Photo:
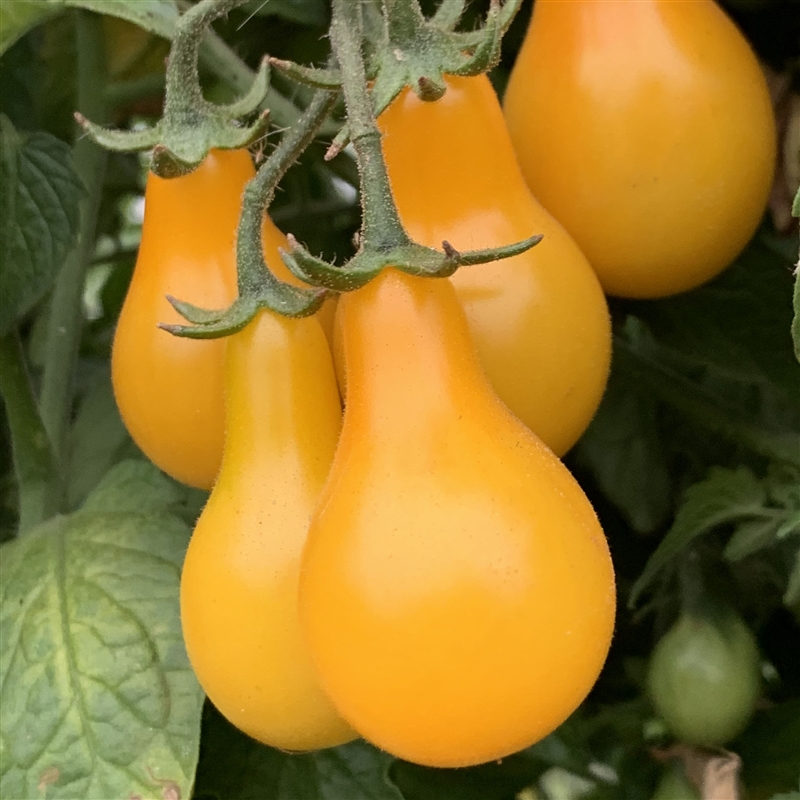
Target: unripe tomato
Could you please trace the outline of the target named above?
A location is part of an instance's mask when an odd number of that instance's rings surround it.
[[[222,457],[224,421],[223,382],[224,341],[181,339],[157,327],[158,323],[187,323],[168,302],[167,295],[210,309],[226,308],[237,296],[235,240],[243,189],[255,173],[248,151],[212,151],[197,170],[188,175],[167,180],[148,173],[142,237],[134,272],[115,332],[111,364],[114,393],[123,421],[136,444],[156,465],[176,479],[201,489],[211,489]],[[267,262],[281,280],[298,283],[281,262],[277,249],[287,247],[285,238],[265,214],[262,236]]]
[[[750,719],[760,692],[760,663],[757,645],[751,631],[737,615],[728,614],[713,619],[685,613],[659,642],[653,652],[648,673],[649,691],[657,710],[675,736],[685,743],[710,747],[723,745],[741,732]]]
[[[445,97],[434,103],[420,101],[414,93],[406,90],[379,119],[392,189],[404,225],[415,240],[438,249],[446,239],[458,250],[479,249],[511,243],[541,232],[545,239],[533,249],[512,259],[461,269],[451,278],[466,314],[482,365],[500,399],[558,455],[565,453],[584,431],[596,410],[606,385],[611,347],[609,316],[602,290],[588,262],[565,230],[532,197],[519,170],[496,95],[486,77],[462,78],[448,76]]]
[[[506,119],[525,176],[536,197],[572,234],[610,294],[639,298],[660,297],[691,289],[715,276],[732,261],[753,233],[765,209],[775,162],[775,125],[765,78],[747,41],[713,0],[644,0],[613,2],[598,0],[537,0],[528,32],[510,79],[504,102]]]
[[[363,736],[389,753],[421,764],[443,767],[465,766],[503,757],[547,735],[579,705],[596,679],[607,654],[614,623],[615,597],[613,570],[605,538],[587,498],[558,458],[505,407],[493,392],[479,365],[464,314],[449,280],[416,278],[389,269],[364,287],[339,298],[348,390],[344,425],[331,472],[311,523],[301,571],[299,611],[321,682],[342,716]]]
[[[260,741],[285,750],[308,750],[337,745],[355,737],[319,688],[298,622],[297,589],[300,558],[310,516],[329,470],[341,424],[341,409],[327,341],[316,318],[293,320],[263,311],[246,329],[228,339],[226,374],[226,440],[220,474],[191,538],[181,578],[181,619],[188,656],[202,686],[214,705],[234,724]]]

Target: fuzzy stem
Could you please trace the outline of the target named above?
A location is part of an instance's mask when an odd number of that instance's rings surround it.
[[[19,501],[19,534],[23,533],[45,520],[57,511],[57,495],[51,490],[57,479],[57,473],[46,431],[39,415],[26,367],[20,341],[16,333],[9,333],[0,340],[0,394],[4,401],[11,437],[15,477],[17,482]]]
[[[237,236],[237,264],[239,271],[239,294],[244,297],[249,288],[270,279],[270,274],[264,275],[262,267],[264,262],[261,243],[261,228],[263,217],[273,197],[278,183],[289,168],[313,140],[320,126],[335,105],[339,93],[325,90],[318,90],[304,113],[286,134],[253,179],[246,185]]]
[[[362,25],[360,4],[351,0],[334,0],[330,34],[332,45],[340,67],[351,141],[355,150],[360,180],[363,212],[362,239],[363,248],[384,251],[412,243],[401,223],[391,190],[388,174],[381,147],[381,135],[376,124],[367,84],[362,52]]]
[[[78,135],[73,151],[73,165],[88,191],[81,204],[80,227],[76,245],[66,259],[58,276],[51,301],[40,406],[41,414],[62,478],[64,474],[65,443],[71,411],[74,376],[83,324],[82,299],[86,267],[91,263],[94,249],[95,229],[108,153],[82,134]],[[107,113],[104,99],[105,85],[105,67],[101,18],[90,12],[79,10],[75,12],[77,31],[78,73],[78,108],[84,115],[105,122]]]
[[[200,85],[198,71],[199,50],[206,31],[211,20],[218,18],[242,3],[246,0],[201,0],[182,15],[175,29],[166,76],[165,114],[170,109],[175,113],[181,112],[189,118],[199,114],[199,108],[205,104]]]

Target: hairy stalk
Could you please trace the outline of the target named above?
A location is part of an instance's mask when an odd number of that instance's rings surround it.
[[[342,74],[342,85],[347,112],[351,141],[355,150],[361,185],[363,214],[362,235],[363,246],[381,250],[388,250],[411,243],[401,223],[391,190],[387,171],[381,147],[381,136],[376,124],[367,84],[362,51],[362,25],[360,4],[349,0],[334,0],[330,33],[332,45]]]
[[[263,217],[271,202],[278,183],[286,172],[313,140],[320,127],[336,103],[339,93],[318,89],[304,114],[286,133],[274,151],[245,188],[242,210],[237,235],[237,254],[239,270],[239,293],[244,296],[249,286],[264,278],[260,231]]]

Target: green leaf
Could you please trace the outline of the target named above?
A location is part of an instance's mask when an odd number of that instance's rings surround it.
[[[683,502],[672,526],[649,559],[642,573],[632,588],[628,603],[629,609],[634,607],[641,593],[664,567],[697,537],[722,524],[748,517],[762,517],[767,499],[765,487],[747,468],[741,467],[735,470],[712,468],[707,479],[688,488]]]
[[[0,3],[0,56],[4,53],[11,45],[32,28],[69,7],[82,8],[99,13],[119,17],[165,38],[170,38],[178,15],[177,6],[173,0],[14,0]]]
[[[792,791],[796,789],[800,772],[800,699],[795,698],[758,711],[740,738],[731,744],[729,748],[742,757],[742,777],[747,789],[747,796],[764,797],[774,793]]]
[[[643,346],[618,340],[615,345],[616,368],[623,371],[627,378],[638,383],[643,391],[648,391],[666,406],[670,407],[696,426],[723,437],[770,459],[800,467],[800,407],[792,409],[787,396],[768,383],[758,386],[749,381],[725,380],[714,374],[716,368],[702,368],[700,379],[687,375],[688,360],[680,354],[655,345]],[[741,402],[741,394],[755,401],[755,408]]]
[[[800,800],[800,791],[792,791],[794,792],[776,794],[772,796],[769,800]]]
[[[766,479],[766,487],[771,500],[776,505],[791,510],[800,510],[800,470],[789,465],[773,465]]]
[[[20,137],[6,117],[0,117],[0,335],[4,334],[43,297],[52,285],[58,271],[77,234],[80,216],[79,202],[85,191],[81,182],[71,166],[71,151],[67,145],[49,134],[40,132]]]
[[[795,278],[793,294],[793,309],[794,315],[791,327],[791,332],[793,341],[795,358],[800,363],[800,266],[795,269]]]
[[[526,750],[497,761],[475,767],[456,769],[434,769],[398,760],[390,767],[389,776],[399,788],[405,800],[504,800],[515,797],[522,789],[533,784],[548,769],[548,765],[532,757]]]
[[[114,397],[108,368],[104,367],[93,378],[78,406],[76,417],[69,434],[69,467],[67,473],[67,502],[69,508],[76,508],[113,465],[126,458],[135,458],[139,452],[130,438],[119,414]]]
[[[404,800],[398,790],[387,778],[387,769],[394,759],[361,740],[339,747],[308,754],[290,755],[258,743],[227,722],[211,704],[207,703],[203,718],[201,753],[194,796],[196,800],[328,800]]]
[[[107,513],[111,512],[132,513],[147,513],[172,512],[181,501],[182,492],[179,484],[167,478],[154,465],[144,461],[127,461],[118,465],[106,475],[87,498],[81,509],[82,512]]]
[[[795,562],[789,577],[783,599],[784,604],[788,607],[794,607],[800,600],[800,546],[795,555]]]
[[[171,483],[145,462],[126,462],[113,469],[79,512],[50,520],[19,539],[2,546],[0,620],[3,646],[0,658],[0,795],[7,798],[144,798],[189,797],[197,755],[202,693],[190,668],[182,642],[178,609],[179,574],[190,528],[167,509],[177,496]]]
[[[779,517],[775,519],[765,519],[747,520],[738,525],[734,533],[728,541],[723,554],[728,561],[738,561],[772,544],[776,539],[784,517]]]
[[[0,3],[0,55],[6,51],[12,44],[29,30],[59,12],[61,3],[57,2],[45,2],[45,0],[13,0],[13,2],[6,2]]]
[[[578,444],[576,454],[579,463],[591,470],[600,487],[611,502],[619,508],[634,530],[643,533],[650,533],[663,522],[670,510],[672,498],[672,485],[655,417],[655,402],[651,395],[638,392],[635,385],[613,370],[607,389],[597,413],[588,429]]]
[[[790,296],[792,289],[791,264],[782,250],[771,243],[765,234],[759,234],[732,266],[717,279],[693,291],[655,302],[634,304],[636,315],[644,319],[661,345],[671,347],[699,366],[712,366],[721,374],[756,384],[773,384],[796,406],[800,403],[800,374],[787,333],[793,314]]]
[[[178,7],[174,0],[61,0],[66,7],[80,8],[124,19],[164,38],[171,39],[175,24],[179,16]],[[46,0],[50,2],[59,2],[59,0]]]
[[[775,538],[780,539],[790,535],[796,535],[800,534],[800,511],[795,511],[787,516],[782,522],[776,531]]]

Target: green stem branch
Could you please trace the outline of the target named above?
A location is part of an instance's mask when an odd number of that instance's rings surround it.
[[[367,84],[362,51],[362,25],[360,4],[351,0],[334,0],[330,33],[332,45],[340,67],[351,141],[355,150],[360,179],[363,211],[362,238],[363,245],[383,252],[412,243],[401,223],[391,190],[388,174],[381,147],[381,135],[376,124]]]
[[[197,76],[198,59],[202,40],[211,20],[218,18],[242,3],[246,0],[201,0],[197,4],[189,8],[183,15],[173,37],[170,55],[170,64],[173,68],[167,70],[165,108],[173,105],[187,115],[198,113],[197,108],[203,105],[204,101]],[[173,58],[183,62],[182,68],[172,63]],[[195,76],[193,80],[185,80],[188,74]]]
[[[82,299],[86,268],[91,261],[94,249],[95,231],[108,153],[85,136],[79,134],[73,150],[73,165],[88,191],[82,203],[79,234],[74,248],[67,258],[58,276],[51,301],[40,406],[41,414],[62,478],[64,474],[65,442],[71,413],[75,370],[83,324]],[[78,107],[81,113],[103,122],[108,118],[105,100],[105,68],[101,17],[90,12],[79,10],[75,12],[77,32],[78,69]],[[63,485],[55,491],[63,492]]]
[[[276,148],[245,189],[237,237],[237,258],[239,270],[239,292],[242,297],[252,288],[265,280],[270,281],[271,274],[263,270],[264,262],[261,241],[261,229],[263,217],[271,202],[277,185],[286,172],[313,140],[320,127],[336,103],[338,93],[325,90],[318,90],[303,115],[286,133]]]
[[[23,533],[48,518],[57,511],[56,496],[52,491],[57,474],[47,434],[39,414],[27,372],[20,342],[15,332],[0,338],[0,391],[5,405],[11,437],[14,467],[19,497],[19,533]]]

